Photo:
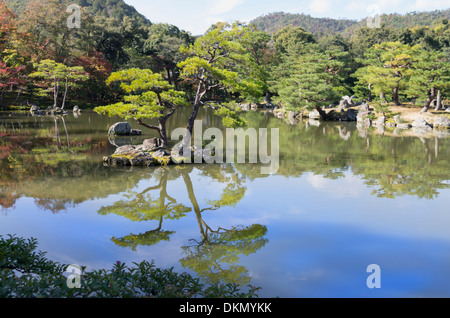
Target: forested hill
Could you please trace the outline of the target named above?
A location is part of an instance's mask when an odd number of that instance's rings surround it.
[[[410,28],[418,26],[434,26],[437,24],[441,23],[442,20],[446,19],[450,19],[450,9],[445,10],[438,10],[427,12],[414,12],[408,13],[404,15],[396,14],[385,14],[381,15],[381,23],[386,25],[386,27],[397,28],[395,29],[406,28]],[[349,27],[342,33],[345,35],[350,35],[354,34],[355,30],[359,29],[367,25],[367,21],[364,20],[359,22],[355,25]]]
[[[251,21],[260,30],[270,33],[274,33],[289,25],[301,27],[314,34],[339,33],[343,35],[352,35],[358,29],[366,25],[366,20],[360,21],[344,19],[318,18],[311,17],[311,15],[276,12],[261,16]],[[422,25],[432,25],[450,17],[450,9],[445,10],[439,10],[428,12],[414,12],[403,15],[397,14],[383,14],[380,21],[388,27],[397,28],[412,27]]]
[[[323,18],[316,18],[303,14],[296,14],[280,12],[276,12],[272,13],[258,17],[250,22],[254,23],[259,30],[269,33],[275,33],[289,25],[301,27],[314,34],[327,33],[331,31],[339,33],[358,23],[356,20],[351,20]]]
[[[83,7],[84,7],[94,15],[101,15],[107,17],[112,17],[116,18],[121,21],[122,21],[124,17],[130,17],[136,19],[139,23],[144,24],[150,24],[150,21],[144,16],[137,11],[134,7],[127,4],[122,0],[71,0],[68,4],[76,3]],[[17,15],[24,11],[27,5],[31,1],[27,0],[6,0],[8,7],[12,9]],[[59,1],[57,0],[46,0],[49,1]]]

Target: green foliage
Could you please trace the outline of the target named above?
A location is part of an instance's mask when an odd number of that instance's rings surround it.
[[[54,107],[57,107],[58,96],[60,93],[60,86],[64,87],[64,93],[61,107],[64,108],[68,90],[73,86],[75,86],[78,82],[85,81],[89,78],[81,66],[74,66],[70,67],[63,64],[55,62],[54,60],[47,59],[35,64],[36,71],[28,75],[31,78],[35,78],[41,80],[42,89],[40,89],[40,93],[43,94],[53,93],[54,97]]]
[[[150,119],[163,117],[165,114],[163,110],[185,105],[184,93],[176,90],[163,78],[161,74],[154,73],[150,70],[135,68],[112,73],[106,82],[110,84],[118,82],[122,90],[129,95],[123,96],[124,102],[98,107],[93,110],[101,114],[106,114],[110,116],[119,116],[125,119]]]
[[[240,287],[235,284],[222,285],[214,284],[207,286],[201,284],[200,280],[185,273],[179,274],[170,269],[155,268],[154,262],[143,261],[139,263],[133,263],[133,267],[129,267],[124,263],[116,262],[110,270],[101,269],[88,272],[82,267],[83,272],[81,276],[81,288],[70,289],[67,285],[67,266],[47,259],[44,252],[36,251],[38,243],[36,239],[25,239],[10,235],[6,237],[0,236],[0,279],[2,283],[0,287],[0,298],[7,298],[142,298],[168,298],[225,297],[256,297],[257,289],[252,287],[248,292],[240,292]]]
[[[405,88],[408,77],[412,75],[411,69],[420,51],[420,45],[412,46],[408,44],[404,44],[398,42],[385,42],[375,45],[365,53],[365,59],[360,61],[366,65],[360,69],[354,74],[358,79],[358,83],[362,85],[371,85],[375,93],[380,93],[391,94],[394,101],[398,106],[399,102],[399,91]]]
[[[316,107],[330,104],[340,100],[344,93],[348,92],[344,82],[347,76],[348,66],[346,61],[348,53],[336,50],[332,51],[321,51],[317,44],[309,44],[304,46],[300,54],[295,53],[298,51],[289,52],[283,58],[283,60],[275,71],[272,84],[272,91],[277,92],[278,96],[276,99],[285,109],[297,111],[305,107],[311,109]]]
[[[270,33],[275,33],[287,26],[291,25],[295,27],[300,27],[314,34],[328,34],[338,32],[342,32],[347,28],[357,23],[356,21],[345,19],[316,18],[305,14],[296,14],[280,12],[275,12],[264,15],[253,20],[250,23],[254,24],[258,29]]]

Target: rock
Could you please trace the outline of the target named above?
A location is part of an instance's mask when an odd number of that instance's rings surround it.
[[[312,110],[309,114],[308,117],[311,119],[320,119],[320,117],[321,117],[319,112],[315,109],[316,110]]]
[[[383,126],[381,127],[384,127],[385,126],[386,118],[385,116],[380,116],[377,120],[375,125],[379,127]]]
[[[155,157],[163,157],[170,156],[170,152],[169,152],[165,150],[162,149],[158,150],[152,153],[152,156]]]
[[[111,159],[111,165],[116,166],[127,166],[129,164],[129,160],[125,158],[119,157],[114,157],[112,158]]]
[[[370,112],[358,112],[356,120],[358,121],[356,122],[362,122],[369,116]]]
[[[74,113],[78,113],[81,112],[81,108],[80,110],[79,106],[75,105],[77,106],[74,106],[73,111]]]
[[[372,123],[371,119],[367,117],[367,119],[366,117],[363,121],[363,125],[367,128],[371,128],[369,127],[373,124]]]
[[[130,145],[127,145],[119,147],[115,150],[114,155],[120,155],[127,154],[135,152],[136,148],[135,146]]]
[[[280,118],[280,119],[284,117],[286,115],[281,111],[275,112],[275,117]]]
[[[412,127],[416,127],[420,128],[431,127],[431,126],[426,120],[422,118],[420,118],[416,119],[412,124]]]
[[[142,130],[136,129],[131,129],[130,134],[132,136],[142,135]]]
[[[120,123],[116,123],[109,128],[108,134],[119,135],[130,135],[131,131],[131,127],[129,123],[127,122],[118,122]]]
[[[369,112],[370,108],[369,110],[369,105],[365,102],[358,108],[358,112]]]
[[[396,124],[400,124],[401,122],[401,117],[398,115],[394,116],[393,118]]]
[[[450,137],[450,130],[434,130],[434,135],[438,138],[446,138]]]
[[[414,134],[419,135],[424,135],[430,133],[432,130],[433,129],[429,126],[426,126],[422,127],[413,127],[412,130]]]
[[[386,124],[386,128],[395,128],[396,127],[396,123],[392,122],[387,122]]]
[[[341,100],[339,105],[338,108],[339,111],[343,110],[349,107],[354,105],[354,104],[353,100],[354,96],[350,97],[348,96],[344,96]]]
[[[344,121],[343,117],[345,116],[345,115],[342,117],[340,116],[342,115],[334,110],[330,110],[332,111],[329,111],[327,115],[330,120],[335,121]]]
[[[377,127],[377,131],[380,133],[384,133],[385,131],[385,126],[383,125],[378,125]]]
[[[407,123],[401,123],[397,124],[396,128],[399,129],[410,129],[412,127],[411,124]]]
[[[30,113],[32,113],[32,114],[40,111],[40,108],[36,105],[32,105],[30,109]]]
[[[364,128],[363,125],[361,123],[357,123],[356,127],[358,132],[358,136],[362,138],[367,138],[368,134],[368,131],[365,126]]]
[[[447,107],[445,111],[446,112],[450,112],[450,107]]]
[[[293,118],[292,119],[298,116],[298,113],[291,111],[289,111],[288,116],[289,119]]]
[[[291,125],[296,125],[299,123],[299,119],[298,121],[297,116],[300,114],[292,111],[291,110],[288,114],[288,120]]]
[[[348,109],[344,114],[341,119],[343,121],[355,121],[357,120],[357,116],[358,114],[356,110],[352,109]]]
[[[144,140],[143,144],[142,145],[147,151],[151,151],[161,147],[162,143],[160,139],[158,138],[150,138],[152,139],[148,139]]]
[[[245,103],[243,104],[239,104],[239,108],[240,107],[242,111],[249,111],[251,106],[249,105],[251,104]]]
[[[450,118],[441,116],[443,117],[437,117],[439,118],[435,119],[433,126],[436,129],[450,129]]]
[[[356,120],[359,122],[363,122],[365,119],[370,113],[369,106],[367,103],[363,103],[358,109],[358,112]]]

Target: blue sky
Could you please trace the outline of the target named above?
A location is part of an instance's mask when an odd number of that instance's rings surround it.
[[[254,18],[267,13],[281,11],[285,12],[309,14],[314,17],[347,18],[359,20],[371,15],[377,10],[381,13],[398,13],[402,14],[414,11],[429,11],[437,9],[446,9],[450,7],[448,0],[275,0],[168,0],[125,0],[125,2],[133,6],[153,22],[171,23],[196,35],[203,34],[210,25],[219,21],[237,21],[248,22]]]

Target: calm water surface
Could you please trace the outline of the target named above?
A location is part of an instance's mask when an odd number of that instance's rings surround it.
[[[39,239],[39,249],[47,251],[50,259],[67,264],[77,264],[91,269],[109,268],[118,260],[127,263],[155,260],[157,266],[194,274],[206,282],[231,282],[261,286],[260,297],[450,297],[450,191],[449,139],[444,136],[425,138],[398,136],[358,130],[355,124],[330,123],[318,125],[303,123],[292,125],[269,114],[249,112],[245,116],[251,127],[280,128],[280,167],[277,174],[261,175],[260,166],[254,164],[188,165],[153,168],[109,168],[102,165],[102,157],[113,153],[116,145],[140,142],[155,135],[147,131],[140,137],[109,140],[106,133],[110,125],[121,120],[103,117],[91,112],[84,112],[77,118],[70,114],[62,119],[0,114],[0,235],[12,234]],[[371,263],[381,267],[381,289],[369,289],[366,284],[369,274],[365,271]],[[207,112],[200,115],[205,127],[221,127],[221,121]],[[180,111],[169,124],[169,131],[182,126],[189,113]]]

